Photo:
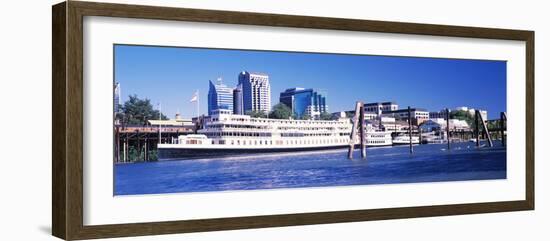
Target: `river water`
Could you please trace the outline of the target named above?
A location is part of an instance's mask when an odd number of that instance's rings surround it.
[[[501,179],[506,179],[506,149],[496,142],[494,147],[475,148],[475,143],[453,143],[449,152],[446,144],[414,145],[414,153],[410,155],[408,146],[367,148],[367,160],[361,159],[359,151],[354,152],[355,158],[349,161],[346,149],[329,151],[246,156],[197,160],[185,160],[123,164],[115,164],[115,176],[114,195],[125,195],[213,191],[311,187],[427,182]]]

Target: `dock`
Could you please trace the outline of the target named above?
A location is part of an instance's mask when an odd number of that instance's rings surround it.
[[[155,160],[156,156],[156,145],[160,143],[166,143],[171,142],[172,138],[176,138],[180,135],[192,134],[196,132],[196,128],[194,125],[178,126],[132,126],[114,125],[115,143],[115,163],[120,163],[140,161],[148,161]],[[131,153],[134,159],[130,158]]]

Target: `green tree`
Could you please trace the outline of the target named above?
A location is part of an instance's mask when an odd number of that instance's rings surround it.
[[[279,119],[290,119],[288,118],[292,117],[292,112],[291,108],[286,105],[282,103],[278,103],[278,104],[274,106],[272,111],[271,111],[269,116],[270,118]]]
[[[158,151],[156,150],[150,150],[148,154],[148,158],[149,160],[147,161],[158,161]]]
[[[326,112],[322,112],[320,115],[320,119],[323,120],[333,120],[333,116],[330,113]]]
[[[471,112],[460,110],[453,110],[455,111],[451,111],[450,114],[449,113],[451,119],[465,120],[472,129],[474,126],[474,116],[469,113]]]
[[[117,118],[119,118],[127,124],[134,125],[146,125],[148,120],[159,120],[159,111],[154,109],[152,105],[150,100],[146,98],[141,100],[137,95],[130,95],[128,100],[122,105],[122,110],[120,114],[117,114]],[[161,117],[162,120],[167,120],[168,118],[162,114]]]
[[[499,125],[501,124],[499,119],[497,120],[495,120],[487,121],[487,127],[490,129],[500,129],[501,126]],[[506,128],[506,122],[504,122],[504,128]]]
[[[299,118],[302,120],[308,120],[312,119],[310,115],[306,113],[305,113]]]
[[[246,114],[247,115],[251,116],[249,117],[258,118],[267,118],[267,116],[265,112],[263,111],[247,111]]]
[[[128,160],[135,162],[142,161],[143,161],[143,159],[141,155],[139,155],[139,153],[137,149],[133,146],[130,146],[128,150]]]

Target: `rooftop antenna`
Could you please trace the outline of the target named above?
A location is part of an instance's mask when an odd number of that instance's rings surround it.
[[[221,76],[217,78],[217,83],[218,85],[222,84],[222,77]]]

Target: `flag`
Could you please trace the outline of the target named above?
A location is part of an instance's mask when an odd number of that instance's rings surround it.
[[[190,98],[190,102],[194,102],[198,101],[198,89],[193,95],[191,99]]]

